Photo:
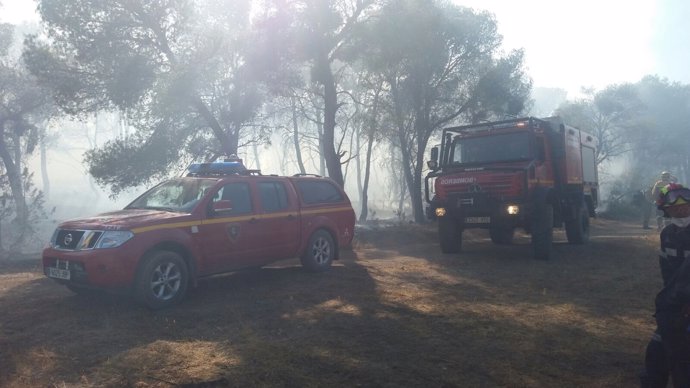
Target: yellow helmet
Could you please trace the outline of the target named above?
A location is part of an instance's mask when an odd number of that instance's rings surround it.
[[[658,197],[656,200],[656,205],[659,210],[663,210],[669,207],[683,204],[690,203],[690,189],[676,183],[671,183],[666,185],[660,189]]]

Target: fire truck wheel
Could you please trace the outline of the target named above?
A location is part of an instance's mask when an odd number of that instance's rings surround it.
[[[307,270],[313,272],[323,272],[330,268],[335,254],[335,246],[333,239],[329,233],[323,230],[317,230],[310,238],[306,248],[301,257],[301,265]]]
[[[142,304],[152,309],[161,309],[178,303],[184,296],[187,289],[189,276],[187,266],[182,257],[177,253],[170,251],[156,251],[144,259],[137,273],[135,285],[135,297]]]
[[[462,231],[459,227],[457,222],[453,219],[448,217],[438,217],[438,227],[440,243],[442,252],[447,254],[460,252],[462,244]]]
[[[550,204],[541,204],[535,209],[534,220],[531,239],[534,253],[534,258],[540,260],[549,260],[551,255],[553,235],[553,206]]]
[[[566,220],[565,225],[567,239],[570,244],[585,244],[589,241],[590,229],[589,214],[586,206],[583,202],[575,211],[575,219],[570,220]]]
[[[514,235],[514,228],[508,227],[492,227],[489,231],[491,240],[493,243],[501,245],[508,245],[512,243]]]

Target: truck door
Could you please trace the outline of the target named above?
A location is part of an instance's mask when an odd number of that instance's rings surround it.
[[[255,210],[256,206],[252,200],[251,189],[248,182],[232,182],[224,185],[214,194],[208,206],[207,214],[195,235],[204,254],[205,258],[204,263],[200,263],[200,269],[206,274],[221,272],[253,265],[256,259],[256,249],[261,243],[261,226]],[[212,211],[213,203],[222,200],[230,200],[231,210],[216,212]]]
[[[258,261],[263,262],[268,262],[295,256],[300,243],[300,232],[301,228],[298,202],[293,188],[287,181],[277,180],[261,180],[256,182],[259,202],[258,215],[260,227],[257,238],[261,241],[260,246]]]

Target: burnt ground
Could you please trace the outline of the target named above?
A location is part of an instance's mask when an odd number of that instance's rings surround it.
[[[594,221],[590,245],[568,245],[562,232],[556,234],[555,258],[547,262],[531,260],[528,236],[520,235],[512,246],[493,246],[484,231],[465,232],[463,253],[454,256],[440,253],[433,225],[360,229],[353,250],[346,252],[327,274],[304,273],[294,259],[265,268],[206,279],[180,306],[154,313],[119,295],[77,296],[42,275],[37,257],[0,261],[0,386],[110,387],[323,386],[367,387],[434,386],[493,387],[635,387],[646,344],[653,329],[653,297],[661,285],[656,256],[658,235],[632,224],[599,219]]]

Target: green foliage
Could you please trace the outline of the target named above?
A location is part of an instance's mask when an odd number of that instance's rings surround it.
[[[610,183],[610,190],[606,198],[603,199],[601,208],[598,214],[606,218],[631,221],[641,219],[642,211],[636,195],[638,191],[624,175]]]
[[[41,241],[30,237],[37,237],[41,222],[45,221],[54,210],[46,210],[43,192],[35,187],[33,183],[33,175],[27,168],[23,169],[21,176],[23,191],[23,196],[20,200],[25,202],[28,212],[25,220],[17,219],[16,200],[12,192],[7,176],[0,167],[0,252],[5,248],[11,252],[21,252],[27,249],[38,250],[42,247],[32,243],[32,241]]]
[[[249,0],[234,1],[231,8],[221,1],[159,0],[128,1],[56,0],[41,0],[38,7],[50,39],[33,36],[26,41],[24,59],[35,76],[52,90],[58,104],[67,114],[81,116],[100,111],[117,109],[124,112],[138,132],[135,136],[110,143],[101,149],[89,151],[86,160],[98,184],[110,186],[114,194],[129,186],[135,186],[175,165],[179,157],[190,158],[235,154],[240,144],[255,140],[260,136],[246,130],[263,104],[265,89],[259,84],[266,66],[253,66],[262,59],[259,51],[265,47],[254,48],[247,38],[251,36],[249,13],[251,4]],[[145,161],[146,165],[125,167],[120,159],[131,163]]]
[[[690,182],[690,161],[687,157],[687,151],[690,147],[687,125],[690,120],[690,86],[673,83],[655,76],[648,76],[634,84],[612,85],[598,92],[592,92],[584,98],[562,104],[557,111],[566,122],[594,134],[600,142],[597,158],[599,164],[630,153],[634,155],[630,162],[631,183],[639,187],[649,187],[658,177],[659,172],[663,170],[671,170],[680,178],[681,182]]]
[[[620,85],[612,85],[601,91],[591,94],[585,98],[574,101],[565,102],[557,109],[556,114],[561,116],[567,123],[593,134],[598,139],[597,160],[598,165],[630,151],[634,137],[643,129],[644,124],[642,119],[645,107],[638,95],[635,86],[630,84],[622,84]]]
[[[145,135],[140,132],[127,139],[118,139],[109,142],[100,149],[87,151],[85,158],[86,163],[90,166],[89,171],[99,185],[109,187],[113,196],[117,196],[120,192],[128,188],[148,184],[154,179],[161,179],[170,175],[170,166],[177,163],[184,149],[180,147],[180,139],[175,136],[176,132],[164,124],[160,124],[158,129],[154,133]]]
[[[9,230],[12,234],[13,245],[21,246],[25,238],[33,232],[33,227],[42,215],[42,193],[31,186],[31,175],[23,165],[35,149],[43,133],[40,127],[52,114],[52,105],[48,93],[30,76],[17,58],[12,58],[10,49],[13,43],[13,30],[5,25],[0,25],[0,203],[0,217],[6,223],[11,220],[12,226]]]

